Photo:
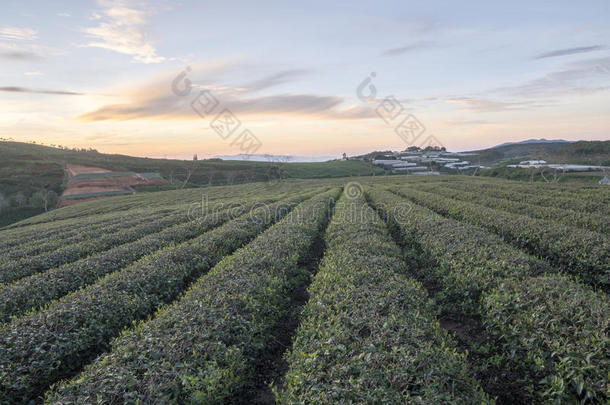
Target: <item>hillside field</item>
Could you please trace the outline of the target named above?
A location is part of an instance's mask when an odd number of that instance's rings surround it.
[[[607,404],[610,400],[610,216],[610,187],[583,183],[522,183],[487,177],[453,176],[387,176],[314,179],[318,165],[304,164],[293,167],[291,177],[240,184],[141,193],[81,203],[27,218],[0,229],[0,404],[42,403],[55,404],[219,404],[325,404],[338,403],[499,404],[562,403]],[[121,169],[163,172],[163,168],[125,166]],[[349,166],[329,161],[338,176]]]
[[[100,153],[94,150],[76,150],[26,143],[0,140],[0,227],[10,224],[45,211],[34,194],[51,193],[57,198],[67,189],[69,179],[65,172],[66,165],[77,165],[92,166],[116,172],[157,173],[164,179],[161,185],[139,185],[133,188],[139,192],[181,189],[185,188],[240,184],[259,181],[273,181],[291,178],[302,179],[358,176],[384,172],[378,168],[372,168],[370,164],[360,161],[336,161],[309,163],[290,163],[279,161],[260,162],[252,161],[234,161],[215,159],[194,160],[158,159],[134,157],[124,155]],[[55,208],[56,201],[52,201],[49,209]]]

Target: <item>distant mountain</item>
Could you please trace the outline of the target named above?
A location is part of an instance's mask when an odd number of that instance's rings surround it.
[[[214,156],[214,158],[225,160],[253,161],[264,162],[325,162],[331,160],[340,159],[340,156],[304,156],[282,155],[258,154],[239,154],[235,155],[224,155]]]
[[[508,142],[497,145],[490,148],[489,149],[501,148],[502,147],[513,145],[531,144],[550,143],[570,143],[575,141],[568,141],[560,139],[556,140],[549,140],[542,138],[540,139],[531,139],[522,141],[514,142]]]
[[[518,163],[523,160],[544,160],[550,163],[566,163],[600,165],[607,165],[610,160],[610,141],[579,141],[549,140],[543,139],[537,140],[533,139],[520,142],[509,142],[486,149],[474,151],[476,157],[473,156],[471,160],[476,163],[488,166],[501,166]]]

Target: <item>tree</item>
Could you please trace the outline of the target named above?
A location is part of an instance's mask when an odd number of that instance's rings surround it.
[[[45,212],[52,208],[57,204],[58,200],[58,195],[54,191],[50,190],[43,189],[32,194],[32,195],[29,199],[29,205],[38,208],[43,208]]]
[[[10,203],[8,199],[1,193],[0,194],[0,212],[2,211],[9,206],[10,206]]]
[[[169,183],[177,189],[182,189],[186,186],[192,175],[196,171],[198,162],[194,157],[192,164],[189,165],[187,161],[186,165],[182,168],[185,170],[185,177],[183,181],[178,179],[178,172],[175,177],[174,175],[175,170],[176,172],[176,168],[172,167],[169,173]]]
[[[558,169],[554,169],[552,173],[551,173],[553,177],[551,178],[547,178],[544,173],[545,173],[545,169],[543,168],[540,173],[541,177],[547,182],[552,183],[558,183],[560,179],[565,173],[565,169],[563,169],[561,173]]]
[[[22,192],[18,192],[18,193],[14,195],[11,197],[12,205],[16,207],[21,207],[27,204],[27,198]]]

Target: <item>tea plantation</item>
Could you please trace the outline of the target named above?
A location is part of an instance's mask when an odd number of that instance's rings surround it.
[[[386,176],[266,182],[121,196],[57,209],[11,225],[0,231],[0,404],[219,404],[371,404],[402,403],[429,404],[610,403],[610,216],[610,188],[599,185],[520,183],[490,178],[458,176]]]

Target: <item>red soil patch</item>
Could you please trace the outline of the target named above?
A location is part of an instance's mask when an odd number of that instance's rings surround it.
[[[99,173],[106,173],[111,172],[110,170],[97,167],[78,165],[71,164],[67,164],[65,169],[69,177],[75,176],[80,174]]]
[[[65,190],[62,196],[66,196],[82,194],[95,193],[112,191],[123,190],[127,190],[123,188],[98,186],[85,186],[81,187],[70,187]]]
[[[61,207],[102,198],[107,198],[112,196],[100,196],[86,197],[87,194],[117,191],[127,191],[135,193],[131,186],[140,185],[148,185],[167,184],[167,181],[161,178],[148,179],[138,174],[127,174],[119,176],[90,178],[73,178],[82,174],[105,173],[113,173],[112,171],[101,168],[88,166],[67,164],[65,170],[68,177],[68,181],[67,186],[62,195],[62,197],[77,195],[83,195],[82,198],[72,199],[67,199],[61,198],[58,207]]]

